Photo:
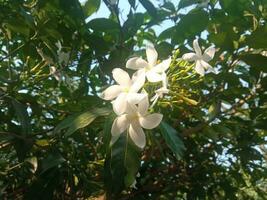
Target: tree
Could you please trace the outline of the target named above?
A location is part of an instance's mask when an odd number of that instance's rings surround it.
[[[267,177],[266,161],[267,157],[266,141],[267,99],[266,87],[267,79],[267,24],[267,0],[184,0],[176,1],[128,0],[129,12],[121,17],[123,9],[118,1],[101,0],[88,0],[81,4],[78,0],[0,0],[0,122],[0,198],[8,199],[177,199],[266,199]],[[136,72],[125,67],[134,56],[145,58],[145,47],[147,43],[158,51],[158,62],[170,60],[166,74],[168,81],[168,90],[159,97],[149,112],[162,114],[163,118],[159,126],[150,130],[145,130],[146,138],[146,147],[140,148],[126,130],[113,140],[118,131],[111,135],[112,124],[116,116],[109,101],[104,100],[101,93],[113,83],[114,68],[121,68],[131,75]],[[216,73],[203,72],[201,67],[196,66],[200,58],[189,53],[197,42],[203,50],[212,45],[216,48],[215,56],[209,63]],[[102,4],[110,10],[109,18],[89,18]],[[143,87],[149,98],[153,97],[161,82],[152,83],[147,81]],[[172,25],[158,30],[157,26],[167,21]]]

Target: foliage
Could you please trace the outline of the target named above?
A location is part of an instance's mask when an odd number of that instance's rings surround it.
[[[266,41],[267,29],[267,0],[184,0],[176,1],[128,0],[129,12],[125,18],[121,16],[122,9],[116,1],[102,0],[87,0],[83,5],[77,0],[0,0],[0,182],[0,198],[7,199],[139,199],[266,199],[267,179],[266,161],[267,157],[266,140],[267,100],[267,45]],[[159,100],[153,110],[164,114],[164,122],[157,128],[146,132],[148,146],[142,151],[132,143],[127,134],[123,134],[113,146],[110,145],[110,133],[113,116],[110,106],[98,96],[112,81],[110,77],[112,70],[117,67],[124,68],[127,60],[134,55],[144,56],[144,45],[147,41],[153,42],[162,60],[172,55],[172,62],[169,70],[170,98]],[[214,43],[216,50],[215,58],[209,63],[216,68],[217,74],[209,73],[202,77],[195,73],[193,65],[181,59],[182,54],[190,52],[189,47],[198,35],[201,46],[207,47]],[[90,18],[104,3],[111,12],[108,18]],[[157,32],[158,28],[164,22],[169,22],[171,26]]]

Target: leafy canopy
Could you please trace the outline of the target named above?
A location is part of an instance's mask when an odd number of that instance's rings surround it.
[[[267,0],[189,0],[171,1],[133,0],[123,1],[129,8],[122,7],[122,1],[106,0],[88,0],[81,4],[78,0],[0,0],[0,194],[0,198],[11,199],[131,199],[266,199],[267,179],[266,161],[267,81]],[[145,44],[149,41],[154,44],[161,61],[171,56],[172,61],[167,73],[170,92],[167,98],[159,99],[152,109],[156,112],[163,114],[163,120],[158,128],[146,131],[147,146],[142,150],[135,145],[127,133],[121,134],[117,141],[111,146],[111,128],[115,115],[110,104],[99,97],[100,93],[113,83],[111,73],[114,68],[125,68],[127,60],[135,56],[145,57]],[[194,38],[199,38],[200,47],[206,48],[213,44],[216,49],[215,57],[208,63],[217,71],[200,76],[195,72],[195,64],[181,59],[182,55],[190,52]],[[110,13],[108,18],[91,18],[102,6],[106,6]],[[147,91],[151,96],[158,84],[145,85]]]

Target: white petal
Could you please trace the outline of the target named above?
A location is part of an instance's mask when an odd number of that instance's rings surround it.
[[[211,46],[210,47],[206,49],[203,55],[203,60],[207,62],[211,60],[212,59],[213,59],[215,52],[215,48]]]
[[[161,73],[165,72],[169,67],[171,62],[171,57],[168,57],[170,58],[164,60],[160,63],[154,67],[151,69],[156,72]]]
[[[158,126],[160,123],[163,117],[163,115],[158,113],[155,113],[148,115],[144,117],[140,117],[139,120],[140,123],[143,128],[148,129],[152,129]]]
[[[130,87],[129,92],[138,92],[143,86],[145,82],[145,74],[146,76],[145,70],[141,70],[143,69],[139,70],[133,75],[132,81],[132,85]]]
[[[159,98],[158,94],[156,94],[150,99],[152,103],[151,106],[152,109],[156,103],[157,102]]]
[[[162,80],[162,78],[161,74],[159,74],[153,71],[154,70],[149,70],[151,71],[146,72],[146,76],[149,82],[157,82]]]
[[[144,99],[147,95],[148,94],[138,93],[128,93],[127,98],[128,103],[131,105],[137,104]]]
[[[128,115],[122,115],[118,117],[114,120],[114,121],[112,125],[111,132],[112,136],[111,141],[111,145],[112,145],[116,142],[122,132],[123,133],[129,126],[129,122],[127,116]]]
[[[144,98],[139,102],[138,107],[138,111],[142,116],[146,115],[147,112],[149,107],[148,95],[146,94],[145,98]]]
[[[210,71],[214,73],[215,73],[215,71],[213,67],[206,62],[202,60],[201,61],[200,60],[201,64],[204,68],[205,69]]]
[[[113,85],[109,87],[105,90],[104,90],[100,96],[102,99],[107,100],[111,100],[118,96],[122,91],[122,87],[118,85]]]
[[[202,56],[201,48],[200,47],[198,43],[198,39],[195,39],[193,42],[193,47],[196,53],[196,55],[200,57],[201,56]]]
[[[204,76],[205,71],[203,66],[202,65],[200,60],[197,60],[196,62],[195,71],[202,76]]]
[[[163,87],[158,89],[154,92],[161,98],[162,98],[164,94],[168,94],[169,93],[169,89],[165,88],[167,87]]]
[[[113,108],[114,112],[118,115],[120,115],[124,113],[127,107],[127,93],[123,93],[125,92],[121,93],[120,93],[118,97],[112,102],[113,106]]]
[[[158,54],[154,47],[155,46],[151,43],[149,43],[148,45],[147,43],[146,50],[146,54],[149,65],[152,66],[156,65],[157,60],[158,56]]]
[[[112,72],[114,80],[120,85],[125,86],[125,87],[129,86],[129,85],[131,81],[129,76],[127,72],[119,68],[114,68]]]
[[[195,61],[197,59],[197,55],[194,53],[187,53],[183,55],[182,58],[184,60],[191,62],[191,61]]]
[[[126,108],[125,113],[129,114],[129,116],[136,114],[137,110],[137,106],[133,104],[132,105],[128,103],[127,104]]]
[[[166,73],[163,73],[162,76],[162,84],[163,88],[166,88],[167,90],[168,83],[168,79]]]
[[[50,74],[53,74],[57,72],[57,69],[53,66],[51,66],[50,69]]]
[[[128,128],[129,124],[127,117],[127,115],[125,114],[123,115],[122,115],[116,118],[113,123],[112,126],[111,132],[112,136],[117,137],[115,136],[119,136],[122,133]]]
[[[146,142],[146,138],[144,132],[139,123],[131,123],[129,129],[129,134],[132,140],[138,147],[143,148],[145,147]]]
[[[149,64],[143,59],[139,57],[132,57],[134,58],[130,58],[126,63],[126,68],[137,70],[140,69],[147,67],[149,67]]]

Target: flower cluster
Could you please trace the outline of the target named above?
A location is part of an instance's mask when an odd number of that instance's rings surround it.
[[[109,87],[100,95],[105,100],[111,100],[113,109],[117,116],[113,123],[111,130],[112,137],[111,144],[115,142],[123,132],[127,131],[131,139],[138,147],[143,148],[145,147],[146,139],[143,129],[152,129],[158,126],[162,120],[163,115],[159,113],[149,113],[149,108],[154,106],[158,99],[169,93],[168,84],[167,71],[171,63],[171,57],[158,63],[158,54],[153,45],[154,44],[149,43],[146,48],[146,53],[147,61],[140,57],[134,57],[129,59],[126,63],[126,68],[136,70],[131,78],[126,71],[116,67],[112,72],[116,84]],[[213,58],[215,50],[213,47],[210,47],[202,54],[197,40],[194,40],[193,46],[196,53],[187,53],[182,58],[188,61],[196,61],[195,71],[201,75],[204,75],[204,69],[208,69],[211,70],[212,68],[207,62]],[[161,83],[161,87],[154,91],[154,95],[150,100],[152,103],[151,107],[149,104],[149,97],[144,88],[146,81],[153,83]]]

